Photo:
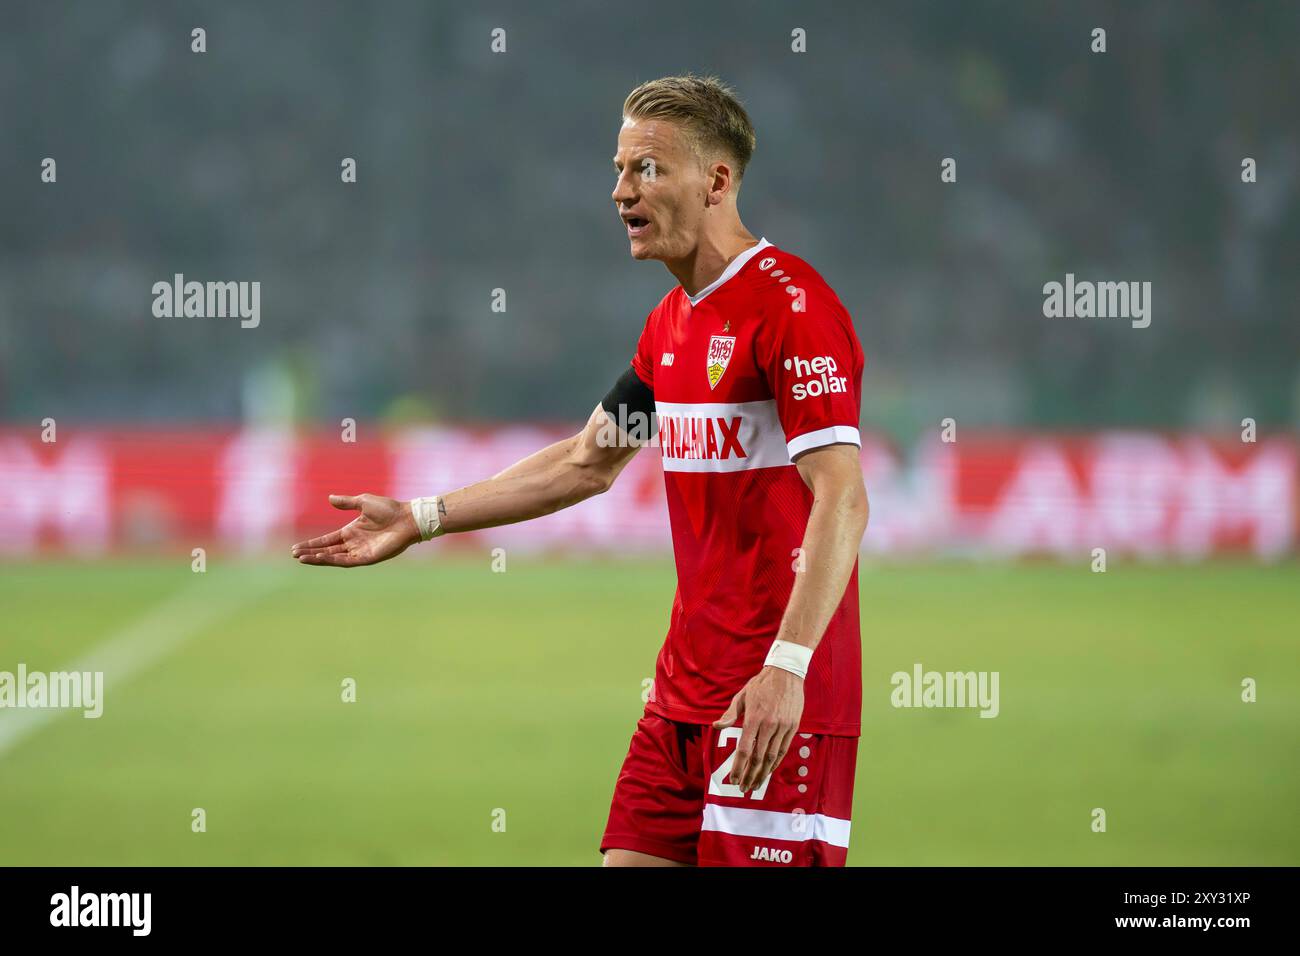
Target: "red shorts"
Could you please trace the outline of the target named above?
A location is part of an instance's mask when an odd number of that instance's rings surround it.
[[[785,757],[764,785],[745,795],[727,781],[740,735],[739,726],[716,731],[711,725],[679,723],[647,712],[639,721],[617,781],[601,849],[627,849],[694,865],[709,866],[844,866],[847,854],[858,738],[797,733]]]

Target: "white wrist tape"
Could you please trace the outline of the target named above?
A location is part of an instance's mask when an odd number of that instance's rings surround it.
[[[805,678],[813,652],[811,648],[796,643],[779,640],[774,640],[763,666],[773,666],[797,675],[801,678]]]
[[[413,516],[423,542],[445,533],[441,525],[441,519],[442,515],[439,507],[441,496],[414,498],[410,502]]]

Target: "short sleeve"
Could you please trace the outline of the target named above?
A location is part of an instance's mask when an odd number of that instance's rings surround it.
[[[806,451],[827,445],[845,443],[861,446],[859,427],[861,375],[865,359],[850,319],[833,294],[809,292],[800,310],[782,308],[771,324],[772,334],[756,341],[756,357],[773,395],[791,459]]]
[[[653,333],[656,312],[652,311],[647,319],[631,361],[631,366],[643,383],[653,391],[654,386],[653,375],[654,366],[653,357]]]

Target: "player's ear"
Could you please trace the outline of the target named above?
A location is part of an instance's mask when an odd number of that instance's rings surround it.
[[[707,199],[708,205],[715,205],[720,204],[732,189],[732,169],[726,162],[715,162],[708,167],[709,181]]]

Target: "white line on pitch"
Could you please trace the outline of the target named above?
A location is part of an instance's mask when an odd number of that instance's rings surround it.
[[[104,698],[110,689],[119,687],[192,637],[280,587],[286,579],[282,572],[260,572],[252,575],[241,575],[239,586],[232,589],[224,581],[200,580],[186,587],[108,637],[79,660],[58,669],[73,672],[104,672]],[[42,708],[0,709],[0,758],[60,715],[83,713],[77,709]]]

